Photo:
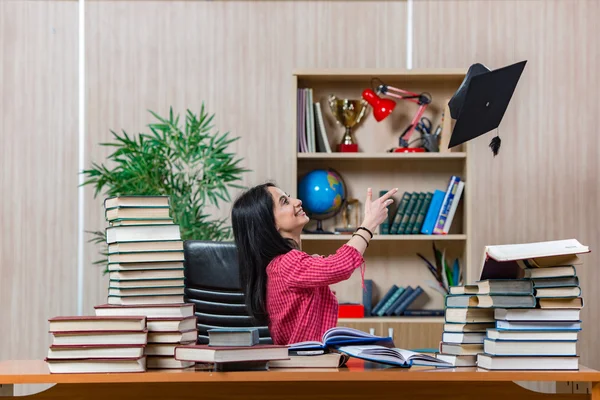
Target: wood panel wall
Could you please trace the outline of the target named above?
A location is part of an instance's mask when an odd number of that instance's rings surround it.
[[[77,146],[77,4],[72,2],[53,2],[1,1],[0,6],[0,188],[3,199],[0,203],[0,327],[0,360],[12,359],[45,358],[49,344],[47,319],[60,314],[76,314],[77,270]]]
[[[87,1],[86,6],[87,117],[86,162],[101,161],[107,152],[97,144],[110,138],[109,129],[139,132],[152,121],[147,109],[166,114],[169,106],[182,113],[188,108],[198,111],[202,101],[215,116],[215,126],[242,138],[234,147],[252,172],[244,176],[247,186],[272,179],[285,188],[293,182],[292,160],[287,157],[291,143],[291,71],[296,68],[404,68],[406,64],[406,2],[317,2]],[[580,348],[581,362],[597,369],[600,350],[591,342],[599,333],[597,299],[592,285],[600,279],[596,268],[600,238],[594,222],[600,218],[598,185],[600,142],[596,133],[596,93],[599,89],[600,45],[593,25],[600,12],[600,4],[594,1],[420,0],[414,2],[413,68],[465,67],[479,61],[494,69],[527,58],[528,64],[499,132],[503,140],[499,156],[494,158],[487,147],[491,133],[473,142],[474,206],[472,259],[479,260],[484,244],[576,237],[593,250],[579,270],[586,302]],[[77,165],[77,4],[71,1],[0,1],[0,98],[1,188],[7,197],[0,215],[0,227],[5,234],[0,249],[0,317],[12,323],[0,327],[0,359],[43,357],[48,342],[38,340],[49,316],[76,313]],[[91,262],[97,258],[97,247],[87,244],[84,313],[106,299],[106,277]],[[102,198],[94,199],[90,188],[86,190],[85,230],[103,229]],[[227,203],[216,214],[229,215]]]
[[[493,69],[523,60],[529,60],[499,130],[503,142],[499,155],[494,158],[488,146],[493,132],[472,141],[472,177],[475,181],[473,196],[472,260],[480,260],[484,245],[574,238],[591,247],[592,253],[584,256],[585,265],[577,268],[585,303],[582,313],[583,325],[579,346],[582,363],[599,369],[600,350],[595,343],[600,331],[597,316],[599,312],[596,285],[600,280],[598,247],[600,243],[600,232],[596,223],[599,217],[600,138],[596,133],[597,93],[600,88],[600,45],[596,29],[600,3],[584,1],[420,1],[415,3],[414,68],[465,67],[474,62],[480,62]],[[471,271],[480,272],[478,266]]]

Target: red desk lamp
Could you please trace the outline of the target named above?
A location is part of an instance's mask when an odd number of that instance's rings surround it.
[[[377,93],[371,89],[365,89],[362,94],[363,98],[371,105],[375,119],[379,122],[392,113],[396,105],[396,101],[386,98],[381,98],[378,94],[384,94],[388,96],[417,103],[419,107],[412,121],[399,138],[399,147],[394,149],[393,152],[420,152],[425,151],[424,148],[409,148],[409,140],[412,134],[424,113],[426,108],[431,102],[431,96],[427,93],[423,93],[419,94],[397,88],[383,84],[377,87]]]

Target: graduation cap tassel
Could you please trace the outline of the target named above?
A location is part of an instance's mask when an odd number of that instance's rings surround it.
[[[489,145],[495,157],[498,153],[501,145],[501,140],[499,136],[498,135],[493,138],[492,139]]]

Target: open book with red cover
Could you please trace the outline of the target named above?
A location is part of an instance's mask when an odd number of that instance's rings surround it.
[[[339,346],[376,344],[386,347],[394,347],[393,339],[390,337],[383,337],[372,335],[356,329],[344,327],[334,327],[325,332],[322,338],[322,342],[316,341],[308,341],[290,344],[288,349],[291,351],[315,349],[326,349],[330,347],[335,348]]]

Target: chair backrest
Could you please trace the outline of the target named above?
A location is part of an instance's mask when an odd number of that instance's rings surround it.
[[[184,296],[185,302],[194,304],[198,331],[198,344],[208,344],[208,329],[223,327],[250,327],[255,326],[247,311],[244,301],[244,296],[241,288],[238,267],[237,249],[234,242],[222,242],[191,240],[185,240],[184,244],[185,288]],[[258,326],[260,344],[272,344],[270,333],[267,326]]]

